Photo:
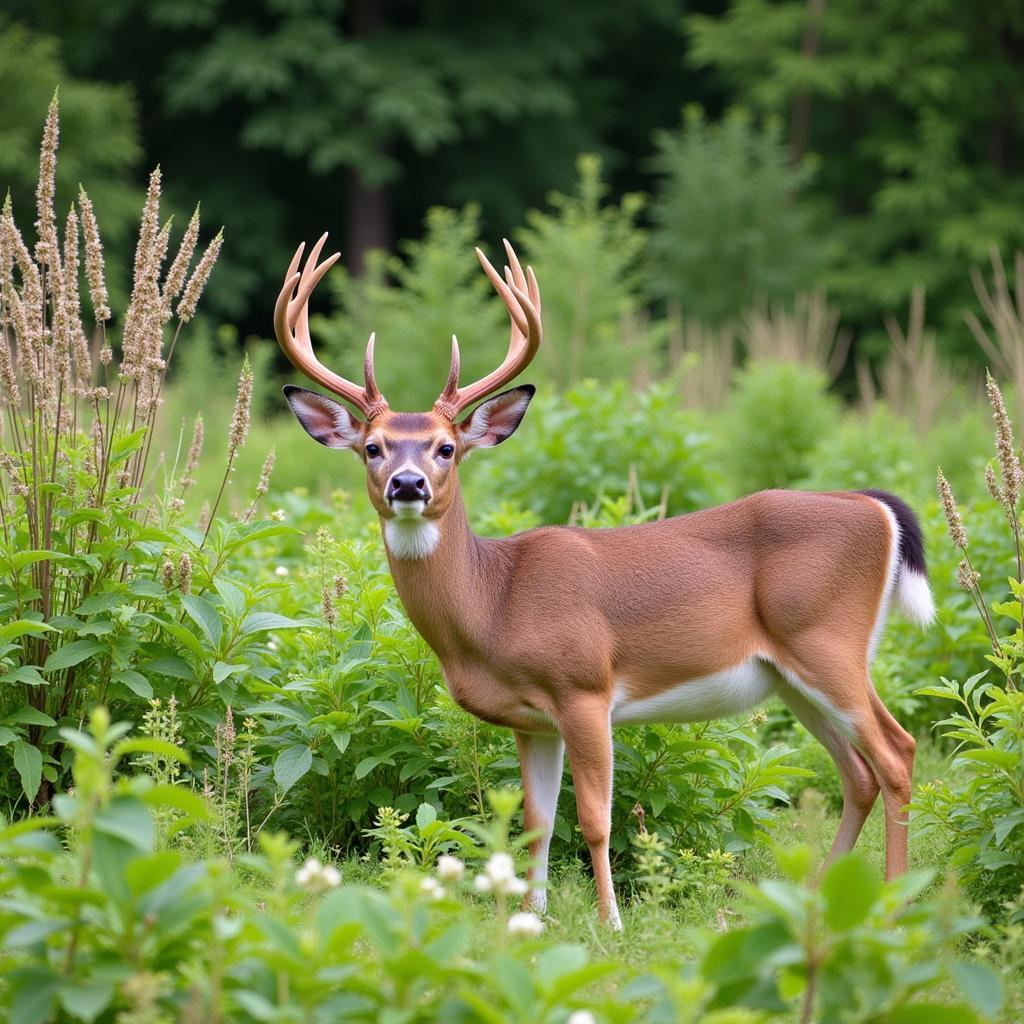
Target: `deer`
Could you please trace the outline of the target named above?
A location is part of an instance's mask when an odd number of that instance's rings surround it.
[[[453,334],[448,379],[430,412],[393,412],[375,382],[373,333],[366,344],[362,387],[326,368],[315,356],[309,332],[308,302],[315,287],[341,255],[320,259],[325,233],[300,269],[305,244],[299,246],[288,268],[274,311],[276,339],[294,368],[335,397],[287,384],[284,395],[303,429],[323,446],[352,450],[365,464],[367,493],[379,520],[393,582],[407,614],[440,663],[447,690],[458,705],[482,720],[514,731],[523,779],[523,829],[530,834],[527,902],[545,912],[549,849],[566,753],[575,787],[578,824],[591,857],[600,919],[621,929],[609,857],[613,779],[613,728],[649,723],[705,721],[745,713],[776,695],[832,756],[842,782],[843,810],[827,863],[853,848],[880,792],[884,807],[886,878],[907,869],[907,827],[915,742],[885,707],[873,685],[869,669],[892,603],[914,624],[927,627],[934,615],[920,524],[904,501],[882,491],[812,493],[789,490],[762,491],[725,505],[615,529],[544,526],[495,540],[471,531],[459,484],[458,466],[473,451],[500,445],[516,431],[536,390],[524,383],[503,391],[533,360],[542,342],[541,302],[537,279],[505,240],[507,263],[501,275],[478,247],[476,257],[508,311],[512,333],[501,365],[474,383],[460,385],[460,348]]]

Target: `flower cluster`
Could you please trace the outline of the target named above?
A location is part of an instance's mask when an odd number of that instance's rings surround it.
[[[514,862],[508,854],[499,852],[492,855],[485,866],[484,872],[477,876],[474,881],[475,888],[480,892],[519,896],[524,895],[528,892],[528,885],[526,881],[516,876]]]
[[[336,887],[341,883],[341,873],[332,865],[323,865],[317,858],[309,858],[296,873],[295,880],[297,885],[311,893],[320,893]]]

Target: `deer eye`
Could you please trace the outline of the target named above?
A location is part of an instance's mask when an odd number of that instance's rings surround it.
[[[438,455],[443,458],[448,459],[453,456],[455,449],[453,445],[449,443],[444,443],[438,450]]]
[[[373,443],[367,444],[365,449],[366,455],[370,458],[378,458],[381,454],[381,449],[377,444]]]

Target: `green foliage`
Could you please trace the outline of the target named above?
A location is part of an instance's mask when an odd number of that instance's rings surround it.
[[[824,250],[814,230],[809,210],[798,196],[811,180],[810,164],[789,165],[778,122],[770,121],[759,127],[746,113],[734,109],[718,124],[708,123],[700,107],[686,108],[681,127],[675,132],[660,131],[656,137],[659,153],[652,163],[660,179],[652,209],[653,225],[648,255],[649,290],[655,297],[677,301],[685,311],[712,322],[721,322],[760,297],[790,296],[808,283],[821,264]]]
[[[734,494],[744,494],[767,488],[790,486],[810,473],[814,451],[838,425],[838,408],[833,398],[826,393],[827,381],[818,369],[796,363],[771,361],[751,364],[737,375],[735,388],[724,410],[717,440],[723,447],[723,458],[730,467]]]
[[[943,678],[940,685],[923,688],[919,693],[954,703],[955,709],[937,724],[944,737],[958,744],[949,775],[920,789],[913,804],[920,827],[942,830],[949,839],[952,866],[961,869],[973,895],[993,914],[1010,905],[1012,919],[1024,921],[1024,908],[1007,903],[1021,897],[1024,874],[1024,696],[1011,682],[1001,684],[985,680],[986,673],[979,673],[960,684]],[[1013,675],[1019,674],[1019,648],[1011,653]],[[1019,595],[1014,604],[1019,608]]]
[[[618,204],[602,204],[609,190],[602,179],[600,159],[586,154],[577,161],[578,181],[574,195],[553,194],[547,199],[554,212],[529,211],[526,226],[516,236],[543,286],[542,294],[545,338],[537,360],[548,380],[562,390],[586,377],[612,379],[622,376],[625,327],[643,306],[637,265],[646,241],[644,233],[635,225],[644,201],[638,194],[626,194]],[[631,350],[624,357],[634,360],[644,355],[643,350]],[[651,338],[638,339],[649,348]]]
[[[458,858],[438,862],[436,876],[396,864],[384,887],[343,883],[337,867],[309,857],[296,871],[297,845],[282,834],[266,834],[234,871],[223,860],[188,858],[179,845],[209,817],[208,802],[175,781],[158,781],[146,770],[156,759],[187,760],[175,745],[155,739],[125,739],[130,728],[96,709],[86,731],[64,730],[74,761],[75,792],[54,800],[55,816],[0,825],[0,1005],[14,1024],[43,1024],[57,1015],[98,1024],[172,1020],[184,1008],[197,1019],[247,1022],[279,1019],[375,1021],[385,1019],[480,1022],[605,1019],[623,1022],[678,1020],[722,1024],[722,1007],[757,1007],[763,1020],[783,1018],[797,1002],[830,1021],[841,1007],[850,1020],[947,1020],[971,1023],[981,1019],[962,1002],[931,1002],[940,983],[952,981],[982,1015],[997,1013],[1003,1000],[998,975],[982,961],[951,956],[951,940],[979,925],[950,905],[908,904],[929,879],[919,873],[885,885],[856,855],[835,863],[819,888],[806,884],[811,857],[806,849],[777,853],[779,865],[792,879],[748,887],[748,920],[724,933],[695,935],[702,954],[681,973],[674,962],[646,972],[621,953],[592,955],[584,945],[546,938],[544,923],[532,914],[508,914],[504,896],[518,877],[509,853],[523,846],[508,833],[521,793],[490,792],[491,822],[468,822],[488,860],[472,884]],[[176,840],[170,842],[156,826],[159,814],[175,815]],[[476,910],[471,892],[493,892],[495,910]],[[424,837],[436,823],[421,806],[416,829]],[[640,844],[653,857],[663,852],[655,839]],[[720,879],[729,859],[720,857],[710,869]]]
[[[592,381],[583,383],[558,396],[540,395],[535,399],[512,444],[468,462],[464,475],[471,509],[475,502],[508,501],[535,513],[544,523],[566,523],[577,500],[589,503],[604,492],[621,492],[633,466],[639,479],[639,495],[645,508],[660,505],[663,489],[667,490],[667,509],[673,514],[712,504],[718,483],[708,464],[709,438],[693,415],[680,409],[668,386],[656,386],[638,393],[621,382],[604,386]]]
[[[63,212],[77,195],[80,182],[90,182],[90,193],[105,230],[105,240],[126,243],[129,225],[136,219],[143,193],[133,182],[133,173],[142,155],[136,125],[136,99],[130,86],[88,80],[69,73],[61,55],[61,47],[55,38],[27,30],[22,25],[0,22],[0,93],[3,97],[3,116],[0,122],[0,184],[11,189],[15,208],[28,221],[27,211],[34,209],[34,189],[39,167],[40,125],[50,99],[58,85],[62,110],[61,155],[57,178],[57,208]],[[118,295],[124,282],[117,280]]]
[[[875,317],[903,301],[915,285],[925,285],[952,336],[969,293],[960,269],[966,261],[982,263],[992,242],[1008,253],[1024,244],[1022,185],[1014,170],[1020,147],[1006,114],[1006,97],[1022,88],[1021,68],[1010,56],[1021,37],[1021,21],[1011,7],[992,6],[981,19],[956,0],[921,3],[884,0],[867,13],[857,0],[830,0],[821,18],[805,1],[736,0],[722,18],[696,14],[687,17],[693,67],[713,67],[730,86],[733,99],[766,114],[791,115],[791,141],[823,156],[817,189],[830,205],[839,245],[836,269],[824,276],[829,289],[854,315]],[[793,135],[794,105],[808,103],[809,131],[805,140]],[[818,45],[806,47],[809,33]]]
[[[702,977],[716,986],[705,1005],[711,1010],[738,1005],[775,1013],[800,1012],[803,1020],[867,1022],[884,1021],[902,1024],[923,1021],[975,1022],[999,1011],[1003,991],[998,974],[975,960],[947,961],[945,954],[956,938],[978,927],[979,919],[959,914],[948,898],[944,903],[914,902],[930,881],[929,872],[913,872],[883,884],[874,870],[858,853],[839,858],[826,872],[819,887],[807,886],[812,866],[811,850],[799,847],[776,855],[786,880],[769,880],[746,890],[752,920],[717,937],[707,949],[699,966]],[[942,984],[954,981],[967,1001],[954,1003],[936,997]]]

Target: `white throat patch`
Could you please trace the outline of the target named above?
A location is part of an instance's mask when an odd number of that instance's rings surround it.
[[[414,518],[398,517],[385,521],[383,532],[388,549],[395,558],[412,560],[426,558],[434,552],[440,539],[440,532],[437,524],[430,520],[418,516]]]

